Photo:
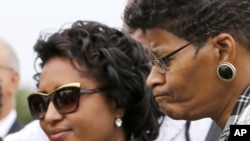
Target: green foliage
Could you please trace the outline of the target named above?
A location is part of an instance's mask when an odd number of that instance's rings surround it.
[[[19,118],[23,124],[26,124],[32,120],[32,119],[28,105],[27,98],[28,94],[30,93],[30,89],[28,88],[21,88],[17,91],[16,98],[16,107],[17,113]]]

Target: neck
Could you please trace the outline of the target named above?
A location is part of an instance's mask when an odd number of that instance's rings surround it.
[[[11,111],[12,110],[11,106],[6,105],[2,105],[2,107],[0,109],[0,120],[1,120],[7,116]]]
[[[221,128],[223,129],[224,128],[227,121],[229,117],[230,117],[233,110],[238,99],[242,93],[243,91],[249,83],[249,82],[244,83],[242,82],[237,81],[231,86],[227,88],[231,88],[230,87],[233,89],[229,89],[227,92],[223,93],[226,95],[224,100],[223,100],[225,103],[223,107],[224,107],[221,111],[219,115],[216,116],[218,117],[214,119],[220,127]]]
[[[112,134],[112,141],[126,141],[126,135],[124,130],[123,127],[115,127],[114,130],[114,134]]]

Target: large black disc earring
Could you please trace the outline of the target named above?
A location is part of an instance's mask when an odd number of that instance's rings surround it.
[[[228,82],[232,81],[235,77],[236,75],[236,70],[234,66],[230,63],[226,62],[224,62],[220,64],[217,68],[217,76],[222,80]]]

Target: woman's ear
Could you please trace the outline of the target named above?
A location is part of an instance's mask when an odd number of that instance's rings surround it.
[[[119,108],[116,103],[114,99],[112,99],[111,104],[112,107],[114,111],[114,116],[117,118],[118,117],[122,118],[123,117],[125,113],[125,109],[123,108]]]
[[[115,117],[119,117],[122,118],[124,116],[125,112],[126,111],[122,108],[118,108],[117,110],[116,108]]]
[[[233,37],[229,34],[225,33],[222,33],[216,36],[212,39],[212,42],[214,46],[217,49],[217,53],[218,59],[220,62],[233,62],[234,58],[235,60],[236,48],[236,43]]]

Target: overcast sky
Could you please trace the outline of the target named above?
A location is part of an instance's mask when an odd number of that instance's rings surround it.
[[[121,28],[122,22],[122,17],[123,11],[127,0],[0,0],[0,37],[9,42],[17,53],[18,57],[20,61],[21,69],[20,68],[21,76],[21,86],[35,87],[35,82],[32,78],[34,71],[33,64],[35,56],[33,52],[33,46],[35,42],[41,33],[53,32],[57,30],[66,23],[71,23],[77,20],[93,20],[98,21],[113,27]]]

